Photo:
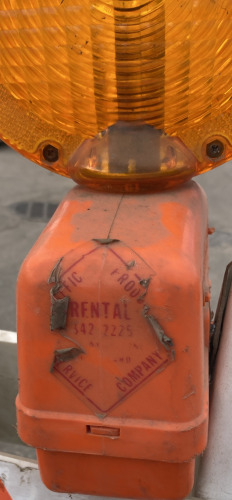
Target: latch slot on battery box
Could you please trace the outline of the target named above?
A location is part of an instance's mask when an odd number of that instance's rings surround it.
[[[88,425],[86,427],[86,431],[89,435],[90,434],[97,436],[102,436],[106,437],[115,438],[120,437],[120,429],[118,428],[114,428],[102,426]]]

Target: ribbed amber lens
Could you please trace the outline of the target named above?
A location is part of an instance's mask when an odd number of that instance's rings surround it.
[[[179,137],[198,160],[197,174],[210,169],[232,157],[231,99],[232,95],[231,45],[232,35],[232,0],[98,0],[92,2],[85,0],[1,0],[0,11],[0,132],[3,139],[15,148],[38,163],[67,176],[67,163],[82,141],[93,137],[118,121],[131,122],[142,122],[163,130],[169,135]],[[219,140],[224,144],[220,155],[209,156],[209,145],[214,140]],[[52,157],[47,154],[48,146],[58,151]]]

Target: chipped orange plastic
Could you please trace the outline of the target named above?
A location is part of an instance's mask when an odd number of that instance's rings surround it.
[[[12,500],[12,499],[7,490],[2,480],[0,478],[0,499],[3,500]]]
[[[90,192],[86,188],[76,187],[65,198],[23,264],[18,281],[18,324],[19,392],[17,400],[18,431],[23,440],[36,448],[43,482],[52,490],[119,497],[180,500],[189,493],[193,485],[195,456],[203,451],[206,445],[208,420],[208,376],[209,304],[203,300],[209,285],[208,279],[207,244],[208,232],[206,199],[199,185],[191,181],[184,186],[172,191],[159,194],[124,195]]]

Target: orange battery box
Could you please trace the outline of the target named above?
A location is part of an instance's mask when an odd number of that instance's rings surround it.
[[[195,456],[203,451],[207,443],[208,403],[209,287],[207,247],[208,243],[207,206],[204,191],[192,181],[177,189],[158,194],[125,194],[97,193],[77,186],[68,193],[22,265],[18,281],[18,325],[19,393],[17,400],[18,433],[23,440],[36,448],[42,478],[47,487],[55,491],[122,497],[154,499],[183,499],[191,490],[194,478]]]

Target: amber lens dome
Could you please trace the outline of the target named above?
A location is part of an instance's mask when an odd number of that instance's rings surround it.
[[[0,136],[13,147],[36,162],[63,175],[68,175],[67,162],[84,139],[90,139],[117,122],[141,122],[162,130],[170,136],[177,136],[198,160],[197,174],[210,169],[232,157],[232,136],[231,115],[232,81],[231,58],[232,30],[232,1],[228,0],[99,0],[92,2],[85,0],[2,0],[0,10]],[[217,147],[211,146],[215,141],[223,144],[216,154]]]

